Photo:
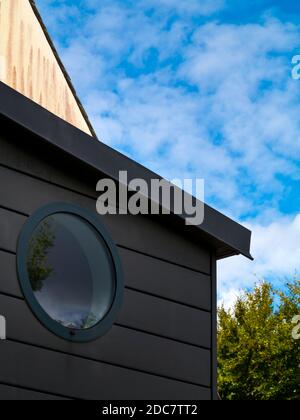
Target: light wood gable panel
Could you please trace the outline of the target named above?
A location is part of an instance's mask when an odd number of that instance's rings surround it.
[[[38,18],[35,13],[29,0],[0,0],[0,80],[11,87],[42,106],[54,114],[70,123],[88,134],[93,134],[85,113],[73,92],[65,74],[57,59]]]

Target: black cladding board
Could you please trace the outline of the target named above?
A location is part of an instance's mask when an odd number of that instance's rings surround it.
[[[141,292],[125,289],[123,306],[117,322],[122,326],[139,330],[145,332],[163,337],[206,348],[210,348],[211,344],[211,314],[207,312],[176,303],[154,296],[147,295]],[[10,277],[8,283],[5,272],[3,276],[4,281],[0,281],[0,292],[22,297],[18,286],[18,282],[15,267],[15,262],[8,253],[5,259],[2,255],[2,260],[4,261]]]
[[[105,400],[109,399],[124,400],[141,399],[150,400],[209,400],[211,396],[210,389],[131,370],[112,366],[101,363],[43,349],[9,341],[3,341],[0,347],[1,373],[1,382],[16,384],[21,387],[33,389],[48,393],[57,393],[62,396],[74,398],[93,400]]]
[[[0,82],[0,112],[3,130],[10,131],[14,141],[20,141],[30,148],[35,141],[35,148],[43,149],[40,158],[50,150],[56,153],[56,158],[52,161],[67,159],[70,164],[70,168],[80,165],[88,172],[101,173],[117,182],[120,170],[128,172],[128,179],[144,179],[149,185],[154,177],[156,179],[160,177],[144,167],[77,129],[47,111],[35,103],[4,84]],[[211,244],[218,257],[221,250],[222,258],[238,254],[242,254],[251,259],[250,248],[251,232],[247,229],[208,206],[204,204],[205,210],[204,222],[200,226],[191,228],[196,238],[201,241],[205,238],[206,242]],[[186,215],[177,215],[173,219],[178,231],[186,219]],[[15,135],[18,128],[21,134]],[[27,132],[27,140],[23,137]]]
[[[100,219],[107,227],[118,246],[124,269],[126,287],[123,308],[116,323],[108,334],[92,343],[72,344],[60,339],[45,329],[33,315],[23,298],[18,282],[16,270],[16,253],[18,237],[25,222],[40,206],[58,201],[71,202],[95,212],[96,195],[94,182],[96,178],[86,174],[72,172],[72,165],[64,164],[64,159],[54,159],[50,151],[45,155],[40,148],[34,149],[0,136],[0,313],[7,317],[8,341],[1,343],[0,350],[1,367],[0,378],[7,395],[19,395],[19,399],[38,399],[39,395],[91,399],[210,399],[212,394],[210,387],[214,380],[211,375],[212,322],[211,309],[215,310],[211,287],[211,248],[204,242],[196,243],[170,225],[161,223],[160,219],[126,216],[107,216]]]
[[[0,401],[58,401],[67,400],[69,399],[48,394],[44,394],[39,392],[28,390],[12,386],[2,385],[0,383]]]
[[[16,252],[17,245],[19,234],[27,219],[27,217],[5,209],[0,208],[0,249],[2,249],[13,252]]]
[[[126,285],[133,288],[157,295],[182,303],[206,310],[211,310],[211,280],[210,276],[153,258],[134,252],[120,248],[119,251],[124,269]]]
[[[210,310],[211,305],[210,292],[210,277],[166,262],[131,251],[119,248],[119,253],[121,257],[122,261],[126,287],[139,291],[151,294],[155,297],[161,297],[179,303],[194,307],[202,310]],[[0,249],[0,266],[2,270],[2,277],[0,285],[2,292],[12,294],[13,296],[22,297],[19,285],[17,280],[16,263],[16,256]]]
[[[16,256],[12,254],[2,251],[0,251],[0,267],[1,271],[0,284],[0,292],[3,293],[18,297],[23,297],[17,278],[16,260]]]
[[[166,301],[162,299],[126,290],[123,306],[118,321],[124,325],[180,341],[208,348],[211,346],[211,314],[200,310],[183,306],[176,303]]]
[[[175,230],[170,227],[158,223],[153,219],[147,216],[115,215],[98,216],[107,227],[117,245],[132,249],[200,271],[209,274],[210,272],[210,252],[203,246],[196,244],[182,236],[178,235]],[[0,206],[4,206],[24,214],[30,215],[41,206],[58,201],[63,201],[73,203],[88,209],[96,215],[96,199],[94,199],[42,181],[7,168],[0,167]]]
[[[95,188],[97,180],[101,178],[101,174],[95,175],[90,179],[84,171],[79,172],[77,168],[73,169],[64,155],[59,159],[56,153],[51,150],[47,150],[47,154],[43,153],[45,147],[38,142],[35,142],[35,147],[31,147],[30,142],[31,137],[30,133],[24,132],[20,133],[20,129],[15,132],[7,133],[0,132],[0,164],[14,169],[21,172],[43,180],[46,182],[51,183],[90,197],[94,199],[97,195]],[[15,138],[21,137],[25,141],[14,141]]]
[[[103,337],[90,344],[85,345],[73,343],[71,347],[67,341],[63,340],[46,330],[33,315],[24,301],[6,296],[0,295],[0,313],[6,317],[8,328],[8,339],[14,340],[90,359],[114,364],[171,378],[206,386],[210,386],[210,351],[158,337],[121,327],[115,326]]]

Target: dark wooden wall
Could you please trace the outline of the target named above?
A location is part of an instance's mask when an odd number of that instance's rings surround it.
[[[124,305],[116,323],[108,334],[92,343],[84,344],[73,344],[58,338],[43,327],[30,311],[19,288],[16,270],[16,247],[19,234],[28,217],[43,205],[59,201],[75,203],[95,212],[95,186],[88,174],[66,158],[54,158],[55,151],[40,150],[29,142],[29,134],[17,131],[8,135],[0,134],[0,312],[7,320],[7,341],[0,342],[0,399],[50,399],[57,398],[84,399],[212,399],[215,389],[215,261],[211,251],[183,236],[167,225],[143,216],[109,216],[101,217],[102,222],[106,225],[118,247],[123,264],[126,282]]]

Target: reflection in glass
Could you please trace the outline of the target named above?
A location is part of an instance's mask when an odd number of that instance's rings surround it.
[[[45,220],[42,224],[36,231],[35,235],[31,239],[29,245],[29,253],[28,257],[27,266],[28,272],[32,287],[34,292],[40,291],[43,287],[43,283],[48,277],[52,273],[53,269],[48,265],[47,256],[49,250],[53,247],[54,241],[54,236],[50,226],[49,221]]]
[[[114,298],[115,290],[115,273],[111,255],[104,241],[98,232],[87,222],[78,216],[65,213],[58,213],[45,218],[35,230],[29,244],[27,259],[27,269],[32,288],[38,302],[50,317],[65,327],[79,330],[91,328],[104,318],[110,309]]]

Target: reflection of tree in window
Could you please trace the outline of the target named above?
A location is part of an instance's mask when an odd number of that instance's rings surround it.
[[[42,290],[45,281],[53,271],[53,268],[49,264],[47,258],[48,254],[50,250],[54,244],[55,236],[52,230],[51,225],[49,221],[44,221],[40,227],[36,230],[35,234],[30,241],[29,246],[29,250],[27,262],[27,267],[30,280],[33,291],[37,292]]]
[[[85,317],[80,320],[71,322],[66,322],[65,320],[61,320],[56,318],[55,321],[64,326],[70,329],[84,330],[89,329],[93,327],[97,324],[99,320],[97,316],[95,314],[91,313]]]
[[[81,323],[80,329],[88,329],[92,327],[97,324],[98,320],[97,316],[92,313],[91,314],[86,317],[86,318],[82,320],[82,325]]]

